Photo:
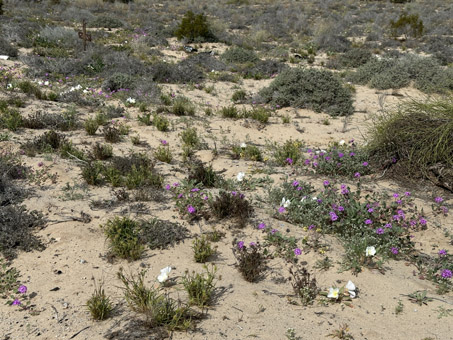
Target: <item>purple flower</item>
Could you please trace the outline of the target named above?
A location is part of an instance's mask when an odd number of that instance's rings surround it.
[[[297,191],[301,191],[303,188],[299,186],[299,187],[296,188]]]
[[[405,192],[405,196],[409,197],[411,194],[410,192]]]
[[[340,152],[339,154],[338,152],[338,157],[340,158],[344,157],[344,154]]]
[[[439,203],[443,202],[443,198],[441,197],[436,197],[435,200],[436,203]]]
[[[274,234],[278,232],[278,230],[274,228],[274,229],[271,230],[271,234]]]
[[[256,243],[254,242],[250,242],[249,246],[250,245],[252,247],[256,246]]]
[[[266,228],[266,227],[265,223],[261,223],[258,225],[258,229],[261,230]]]
[[[309,165],[311,161],[309,160],[311,159],[306,159],[304,162],[305,165]]]
[[[355,156],[355,153],[354,152],[350,152],[349,155],[351,157]]]
[[[338,206],[337,210],[338,208],[338,211],[344,211],[344,207],[342,206]]]
[[[237,193],[236,191],[232,191],[231,193],[234,197],[235,195],[236,197]]]
[[[376,231],[376,234],[380,235],[384,234],[384,229],[380,228],[379,227]]]
[[[398,198],[399,196],[399,194],[398,193],[394,193],[393,196],[394,198]]]
[[[325,159],[327,161],[328,161],[332,158],[330,156],[326,156]]]
[[[38,165],[38,167],[41,167],[45,164],[43,162],[39,162]]]
[[[187,211],[191,214],[195,213],[196,211],[196,209],[191,205],[190,204],[187,208]]]
[[[237,245],[237,246],[239,249],[243,249],[244,245],[244,242],[243,241],[239,241]]]
[[[287,210],[282,206],[280,206],[278,210],[279,213],[283,213]]]
[[[444,269],[441,274],[442,278],[443,278],[447,279],[452,278],[453,274],[452,271],[448,269]]]
[[[21,285],[18,289],[18,292],[22,294],[25,294],[27,291],[27,287],[25,285]]]
[[[178,199],[183,198],[184,195],[181,193],[180,194],[179,193],[177,197]]]
[[[438,256],[443,256],[447,254],[447,251],[445,249],[441,249],[442,250],[439,250],[438,254],[440,255]]]
[[[326,179],[323,183],[324,186],[329,186],[330,184],[331,183],[327,180]]]
[[[194,188],[190,190],[192,191],[190,192],[197,192],[201,190],[198,188]]]
[[[315,228],[315,224],[314,226],[313,224],[309,226],[308,229],[311,230]]]
[[[368,166],[368,162],[364,162],[361,164],[365,167]]]
[[[394,255],[396,255],[400,252],[399,251],[397,247],[393,247],[392,246],[391,251]]]
[[[20,300],[16,299],[12,302],[12,305],[20,305],[21,304]]]
[[[293,163],[293,159],[289,158],[287,158],[286,161],[289,165],[292,165]]]
[[[296,187],[299,185],[299,182],[295,180],[295,181],[292,182],[292,184],[295,188]]]
[[[328,214],[330,215],[331,221],[335,221],[339,218],[338,217],[335,212],[332,211]]]
[[[362,175],[358,172],[357,171],[354,175],[355,178],[360,178],[361,176]]]
[[[370,213],[374,212],[374,209],[373,208],[369,208],[367,211]]]
[[[178,187],[180,185],[178,184],[180,183],[177,182],[173,183],[174,188],[175,187]]]
[[[313,162],[313,166],[316,167],[318,166],[318,163],[317,162]]]
[[[166,190],[170,190],[171,188],[170,184],[167,184],[165,187]]]
[[[365,220],[365,224],[368,225],[372,224],[374,222],[370,219],[366,219],[368,220]]]
[[[294,248],[294,253],[297,257],[298,256],[302,254],[302,252],[300,248],[296,248],[295,250]]]
[[[388,223],[383,226],[386,228],[392,228],[392,224]]]
[[[421,217],[419,221],[421,225],[426,225],[427,221],[426,219],[422,218]]]
[[[163,145],[167,145],[169,143],[165,140],[161,140],[161,144]]]

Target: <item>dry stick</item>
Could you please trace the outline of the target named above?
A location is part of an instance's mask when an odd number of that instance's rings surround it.
[[[74,158],[76,160],[85,164],[90,164],[86,161],[82,160],[68,152],[66,152],[68,155],[69,156],[72,158]]]
[[[70,337],[69,339],[73,339],[74,338],[78,335],[83,331],[91,327],[92,326],[88,326],[84,328],[79,331]]]

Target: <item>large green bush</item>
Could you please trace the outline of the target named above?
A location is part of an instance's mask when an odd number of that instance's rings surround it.
[[[293,68],[285,70],[279,75],[275,79],[268,87],[261,90],[258,94],[264,102],[282,106],[291,106],[299,108],[307,108],[319,112],[323,111],[332,116],[345,116],[353,114],[353,109],[351,92],[343,86],[339,80],[330,71],[314,69]]]
[[[192,11],[188,11],[184,16],[176,31],[175,32],[175,36],[180,40],[184,38],[188,42],[192,42],[196,40],[203,41],[214,41],[215,39],[214,35],[213,35],[209,26],[205,15],[201,13],[196,16]]]
[[[248,63],[255,63],[259,61],[259,59],[255,52],[251,50],[239,47],[233,47],[228,49],[222,54],[221,58],[225,61],[231,63],[237,63],[241,64]]]

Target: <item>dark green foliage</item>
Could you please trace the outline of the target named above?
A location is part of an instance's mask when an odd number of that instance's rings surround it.
[[[17,84],[18,88],[24,93],[29,95],[33,95],[38,99],[45,99],[45,95],[44,95],[39,87],[31,82],[27,80],[23,80]]]
[[[249,201],[245,198],[244,194],[239,193],[234,191],[230,193],[230,192],[221,191],[216,199],[209,201],[209,206],[214,216],[220,219],[227,218],[234,218],[236,222],[238,227],[242,228],[245,227],[254,210]]]
[[[115,18],[110,15],[99,15],[93,20],[88,23],[89,26],[92,27],[113,28],[118,28],[123,27],[123,23],[119,20]]]
[[[0,110],[0,128],[6,128],[12,131],[15,131],[23,125],[23,119],[19,111],[15,109],[10,108],[6,108],[8,109]]]
[[[238,269],[246,281],[251,282],[255,282],[260,279],[264,270],[266,266],[266,258],[263,251],[262,247],[259,243],[248,246],[244,245],[240,246],[240,241],[238,245],[234,245],[233,253],[238,263],[237,264]]]
[[[114,73],[105,80],[102,85],[102,89],[106,91],[117,91],[120,89],[129,89],[133,86],[134,82],[134,78],[131,76],[127,74],[121,73]]]
[[[323,70],[294,68],[285,70],[271,83],[269,87],[262,89],[259,94],[263,101],[274,105],[289,106],[312,109],[317,112],[324,111],[332,116],[347,116],[352,114],[353,110],[351,94],[331,72]]]
[[[136,260],[140,258],[144,250],[143,243],[140,237],[140,232],[139,223],[126,217],[120,218],[116,217],[112,219],[109,219],[105,225],[101,226],[103,229],[106,236],[110,243],[109,247],[111,255],[130,260]]]
[[[356,68],[367,63],[372,57],[372,54],[370,50],[363,48],[354,48],[349,50],[345,53],[336,55],[330,58],[326,66],[330,68],[338,69],[345,68]]]
[[[215,286],[215,280],[216,268],[217,267],[213,266],[210,271],[207,266],[203,266],[206,272],[201,274],[193,272],[190,275],[187,270],[183,279],[183,285],[188,294],[189,298],[189,303],[202,307],[209,305],[211,301]]]
[[[33,141],[29,141],[24,144],[23,148],[27,155],[32,156],[37,153],[50,152],[54,152],[60,148],[63,144],[67,143],[65,136],[52,130],[46,132],[42,135],[34,138]]]
[[[261,60],[252,65],[248,64],[238,67],[238,71],[242,74],[244,78],[249,78],[258,80],[272,77],[278,74],[289,67],[284,63],[272,60]]]
[[[418,38],[422,36],[424,32],[424,27],[423,22],[420,18],[418,14],[412,14],[410,15],[406,13],[402,13],[399,17],[397,21],[390,20],[390,25],[391,33],[393,37],[397,37],[403,35],[406,37],[410,36],[416,38]]]
[[[92,151],[92,155],[94,159],[101,160],[105,160],[113,156],[113,149],[111,145],[107,144],[102,144],[98,142],[97,143],[93,145]]]
[[[206,263],[210,257],[214,255],[216,252],[215,248],[212,248],[211,243],[205,235],[200,236],[202,237],[197,237],[193,242],[193,247],[192,247],[194,254],[194,260],[198,263]]]
[[[178,116],[194,116],[195,114],[195,107],[189,99],[185,97],[176,97],[174,101],[171,110],[172,113]]]
[[[255,63],[259,61],[259,59],[255,52],[251,50],[242,48],[240,47],[232,47],[225,51],[221,56],[221,58],[225,61],[229,63],[235,63],[240,64],[251,63]]]
[[[163,62],[159,62],[152,64],[149,68],[149,74],[153,81],[160,83],[195,83],[201,81],[204,77],[202,68],[196,65],[192,65],[186,61],[175,64]]]
[[[87,302],[87,307],[91,315],[94,320],[104,320],[109,317],[113,309],[112,303],[106,294],[101,284],[98,288],[95,285],[95,290],[91,297]]]
[[[165,249],[178,243],[189,237],[190,233],[188,229],[183,226],[179,224],[164,220],[161,220],[157,218],[153,218],[153,219],[141,221],[140,226],[142,237],[144,241],[150,249]]]
[[[300,268],[290,268],[291,279],[291,283],[293,287],[294,292],[301,300],[302,305],[306,306],[308,305],[312,305],[320,290],[317,286],[316,278],[311,278],[311,275],[305,267]]]
[[[191,11],[187,11],[183,18],[181,22],[175,32],[175,36],[180,40],[184,38],[187,42],[202,41],[214,41],[215,38],[210,29],[205,15],[201,13],[196,15]]]
[[[224,179],[213,170],[212,165],[206,167],[203,162],[197,160],[197,161],[192,162],[189,170],[189,174],[187,180],[194,183],[198,183],[202,184],[205,188],[216,187],[220,187]]]

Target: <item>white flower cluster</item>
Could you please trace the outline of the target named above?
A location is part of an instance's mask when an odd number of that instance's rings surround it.
[[[126,99],[126,102],[130,104],[135,104],[136,102],[136,100],[134,98],[130,97]]]
[[[160,283],[163,283],[167,281],[168,280],[168,276],[172,269],[171,266],[168,266],[160,270],[161,274],[157,278]]]

